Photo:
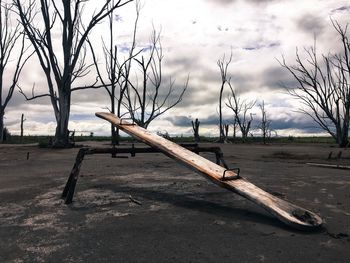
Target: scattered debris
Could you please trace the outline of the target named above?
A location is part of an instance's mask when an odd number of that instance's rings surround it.
[[[348,238],[349,236],[349,235],[345,233],[341,233],[341,232],[336,234],[334,233],[327,232],[327,236],[328,235],[333,238],[335,239],[339,239]]]
[[[340,169],[346,170],[350,170],[350,166],[340,165],[336,164],[338,165],[331,164],[315,163],[306,163],[307,165],[319,167],[325,168]]]
[[[276,232],[273,232],[269,233],[263,233],[262,236],[271,236],[276,234]]]
[[[224,221],[220,220],[216,220],[211,224],[216,225],[224,225],[227,223]]]
[[[139,205],[143,205],[141,204],[143,203],[135,199],[130,195],[129,197],[130,201],[133,201],[131,202],[135,203]]]
[[[330,152],[327,159],[330,160],[332,157],[333,152],[331,150]]]

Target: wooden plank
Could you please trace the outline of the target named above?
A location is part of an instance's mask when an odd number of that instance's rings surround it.
[[[251,183],[242,177],[232,180],[223,180],[223,173],[227,177],[237,178],[237,173],[234,171],[228,171],[223,167],[216,164],[166,139],[136,125],[120,119],[113,114],[100,112],[95,115],[110,122],[137,139],[153,147],[158,149],[166,155],[185,165],[218,185],[234,192],[250,200],[265,209],[277,218],[286,224],[294,228],[305,230],[310,230],[320,227],[323,223],[321,218],[313,212],[297,206],[270,194]]]

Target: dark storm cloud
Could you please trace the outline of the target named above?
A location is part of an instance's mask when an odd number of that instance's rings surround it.
[[[309,34],[321,35],[324,31],[327,25],[326,24],[324,20],[320,17],[316,16],[312,14],[305,14],[296,21],[297,27],[306,33]]]
[[[221,4],[226,5],[231,4],[237,2],[237,0],[208,0],[211,2],[217,4]],[[247,2],[255,4],[265,4],[271,2],[283,1],[281,0],[247,0]]]
[[[8,121],[6,117],[6,114],[4,118],[5,126],[11,126],[19,124],[17,125],[19,126],[20,124],[20,119],[16,120],[10,120]]]
[[[277,47],[281,45],[280,42],[271,42],[273,43],[263,44],[258,44],[250,46],[244,47],[242,48],[245,50],[251,51],[255,50],[259,50],[265,48],[272,48]]]
[[[216,105],[218,102],[220,87],[221,83],[219,70],[217,71],[207,70],[206,72],[204,69],[199,78],[201,82],[193,86],[191,83],[191,77],[189,81],[189,86],[185,94],[181,103],[176,108],[185,108],[189,106],[198,105],[209,105]],[[243,74],[245,73],[230,73],[231,79],[231,83],[235,90],[241,95],[256,89],[257,85],[258,85],[256,80],[251,73]],[[224,102],[228,98],[230,91],[227,86],[224,93]],[[175,88],[176,90],[180,91],[182,87],[179,81]]]
[[[8,108],[12,110],[15,110],[19,107],[28,107],[23,109],[29,109],[30,104],[31,105],[42,105],[44,106],[51,105],[51,103],[49,97],[43,97],[28,101],[26,100],[22,94],[20,94],[17,90],[15,91],[14,91],[13,95],[9,103]],[[26,92],[27,96],[30,97],[31,95],[31,93],[30,92]]]
[[[346,6],[342,6],[338,8],[331,10],[332,15],[333,13],[342,12],[350,12],[350,5]]]
[[[271,129],[276,130],[297,129],[307,133],[317,133],[322,131],[323,130],[316,125],[311,119],[305,116],[305,118],[301,119],[285,119],[281,118],[277,119],[272,119],[271,122]]]
[[[184,116],[172,116],[174,117],[169,117],[165,119],[169,121],[175,126],[184,127],[187,127],[191,125],[191,123],[192,119],[190,117]]]
[[[271,129],[276,130],[298,129],[306,133],[317,133],[322,131],[311,119],[305,116],[304,118],[293,119],[289,118],[280,118],[271,120]],[[189,116],[173,116],[166,119],[171,122],[174,126],[183,127],[191,127],[191,122],[194,118],[193,119]],[[201,125],[210,126],[216,126],[219,122],[218,115],[211,115],[206,118],[199,119]],[[234,121],[229,118],[222,120],[226,123],[231,123]],[[258,120],[254,120],[255,124],[257,124]]]
[[[289,88],[293,88],[298,86],[298,83],[293,77],[286,69],[281,66],[276,66],[267,69],[262,73],[261,80],[262,85],[267,87],[271,89],[283,89],[284,87]]]
[[[182,108],[186,110],[186,108],[190,106],[201,105],[210,105],[216,102],[217,98],[215,92],[208,92],[208,89],[204,86],[192,86],[190,81],[189,85],[183,96],[182,100],[176,107],[177,109]],[[173,89],[174,91],[169,98],[169,103],[172,102],[176,101],[179,95],[182,91],[184,86],[180,83],[175,85],[174,85]],[[203,94],[204,92],[207,96],[202,96]]]
[[[167,120],[171,122],[174,126],[185,127],[190,127],[191,125],[191,121],[195,119],[194,117],[192,120],[191,116],[174,116],[172,117],[168,117]],[[200,119],[199,118],[200,124],[201,125],[211,126],[214,125],[218,125],[219,122],[218,115],[211,115],[206,118]],[[232,120],[228,119],[224,119],[223,122],[226,123],[232,123]]]
[[[193,59],[193,57],[187,56],[175,56],[177,57],[172,57],[168,59],[167,59],[166,63],[167,67],[177,66],[181,65],[182,68],[193,68],[194,66],[199,67],[198,63],[198,59]]]
[[[241,93],[249,92],[249,91],[253,90],[256,86],[254,77],[253,77],[251,72],[244,73],[238,72],[231,72],[227,74],[229,75],[227,76],[231,78],[231,84]],[[211,84],[212,86],[216,85],[218,92],[221,84],[221,79],[219,69],[216,70],[218,71],[210,70],[203,70],[202,74],[201,75],[201,81],[204,83]]]
[[[79,121],[90,120],[94,120],[96,117],[94,115],[88,114],[71,114],[70,119],[72,121]]]
[[[237,1],[238,0],[208,0],[211,2],[217,4],[223,4],[225,5],[233,3]]]

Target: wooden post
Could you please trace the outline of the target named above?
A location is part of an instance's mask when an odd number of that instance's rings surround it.
[[[24,126],[23,124],[26,119],[24,119],[24,115],[22,112],[21,118],[21,122],[20,129],[21,127],[20,140],[21,144],[23,141]]]
[[[76,159],[75,163],[69,177],[62,194],[60,198],[65,199],[65,204],[69,204],[73,202],[72,201],[74,194],[76,183],[78,179],[79,174],[81,165],[83,160],[86,153],[89,149],[87,148],[81,148],[78,153]]]

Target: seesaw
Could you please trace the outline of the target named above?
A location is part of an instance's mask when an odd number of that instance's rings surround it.
[[[267,192],[256,186],[240,175],[239,169],[229,169],[211,161],[199,155],[194,152],[164,138],[153,133],[133,123],[128,122],[110,113],[96,113],[97,116],[108,121],[123,131],[160,152],[188,167],[216,184],[234,192],[248,199],[264,209],[281,221],[291,227],[303,230],[310,230],[318,228],[322,225],[323,221],[318,215],[308,210],[281,199]],[[77,179],[78,173],[74,173],[75,168],[79,170],[79,163],[72,171],[62,195],[63,198],[70,201],[74,192],[75,184]]]

